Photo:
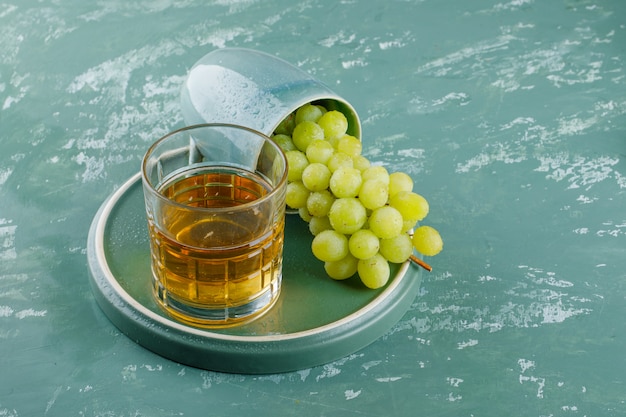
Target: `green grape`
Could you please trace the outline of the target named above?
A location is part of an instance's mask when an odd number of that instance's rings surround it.
[[[287,184],[286,190],[286,194],[285,199],[288,206],[293,209],[299,209],[303,207],[306,207],[306,203],[310,192],[304,185],[301,181],[295,181]]]
[[[418,221],[415,219],[403,219],[403,224],[401,232],[404,233],[406,233],[410,231],[415,227]]]
[[[358,195],[360,202],[368,209],[373,210],[383,206],[387,203],[388,197],[388,187],[384,182],[378,179],[365,180],[362,185]]]
[[[382,166],[371,166],[365,170],[362,175],[364,181],[371,179],[377,179],[382,181],[386,184],[389,184],[389,176],[388,172],[386,168]]]
[[[327,189],[329,186],[331,175],[331,173],[327,166],[321,163],[311,163],[302,171],[301,177],[303,184],[311,191],[319,191]]]
[[[328,262],[337,261],[347,256],[349,252],[348,247],[348,240],[346,236],[334,230],[324,230],[315,236],[313,239],[311,248],[313,253],[316,258],[324,262]]]
[[[333,228],[337,231],[344,234],[352,234],[361,229],[367,218],[366,209],[357,198],[338,198],[333,203],[329,211],[328,217]]]
[[[377,236],[382,239],[387,239],[395,237],[402,232],[403,220],[401,213],[396,209],[390,206],[384,206],[374,210],[371,214],[368,221],[370,230]]]
[[[361,172],[355,168],[345,167],[340,167],[332,173],[329,183],[330,189],[335,196],[339,198],[345,198],[354,197],[358,195],[362,183]]]
[[[322,115],[325,114],[328,110],[322,105],[318,104],[314,105],[319,108],[322,113]]]
[[[344,135],[338,140],[336,148],[337,148],[337,151],[345,153],[349,155],[353,158],[360,155],[362,150],[362,145],[360,140],[353,136],[349,135]]]
[[[344,114],[336,110],[332,110],[325,113],[321,116],[317,122],[319,126],[323,129],[324,133],[324,137],[327,139],[337,138],[342,136],[346,134],[348,123],[346,118]]]
[[[404,191],[411,192],[413,188],[413,181],[411,177],[407,174],[402,172],[394,172],[389,175],[389,197],[391,198],[400,191]]]
[[[377,254],[368,259],[359,260],[357,266],[357,270],[360,278],[364,285],[369,288],[374,289],[380,288],[388,282],[390,275],[390,266],[386,259],[381,254]]]
[[[438,231],[430,226],[421,226],[415,229],[412,239],[413,246],[417,251],[426,256],[436,256],[443,248],[443,241]]]
[[[352,157],[347,154],[340,152],[335,152],[328,161],[327,164],[331,172],[334,172],[341,167],[347,167],[352,168],[354,164]]]
[[[359,259],[367,259],[372,257],[379,251],[380,243],[379,239],[372,231],[365,229],[361,229],[352,234],[348,241],[350,254]]]
[[[312,215],[309,212],[306,206],[304,207],[300,207],[298,210],[299,217],[303,220],[308,223],[312,219]]]
[[[309,222],[309,230],[314,237],[321,232],[325,230],[333,230],[329,220],[328,216],[312,216]]]
[[[326,140],[316,139],[311,142],[308,146],[306,150],[306,155],[308,159],[311,163],[318,162],[326,165],[328,161],[334,153],[335,151],[332,145]]]
[[[312,141],[316,139],[324,139],[324,131],[319,125],[314,122],[309,121],[305,120],[295,126],[292,135],[292,139],[295,145],[300,151],[305,152],[307,148]]]
[[[291,114],[281,121],[274,131],[275,134],[282,134],[286,135],[291,136],[294,128],[295,126],[295,115],[296,114],[292,113]]]
[[[283,134],[275,134],[272,138],[281,148],[284,152],[290,151],[292,150],[296,150],[296,148],[291,138],[291,136]]]
[[[309,162],[304,153],[298,150],[286,151],[285,154],[288,165],[288,174],[287,172],[288,181],[292,182],[301,180],[304,169],[308,166]]]
[[[328,190],[324,189],[324,190],[312,192],[308,197],[306,207],[310,215],[318,217],[321,216],[327,216],[334,201],[335,201],[335,197]]]
[[[325,138],[325,140],[329,143],[330,143],[334,150],[337,150],[337,146],[340,138]]]
[[[353,162],[353,167],[357,169],[362,172],[363,172],[368,168],[371,166],[370,162],[365,156],[361,155],[358,155],[352,158]]]
[[[406,233],[401,233],[395,237],[388,239],[380,239],[380,254],[390,262],[395,263],[402,263],[409,259],[410,255],[413,253],[413,247],[411,237]]]
[[[307,120],[308,121],[317,122],[322,115],[322,110],[318,107],[314,105],[310,104],[305,104],[296,110],[295,117],[295,124],[297,125],[303,121]]]
[[[404,191],[400,191],[390,198],[389,205],[395,208],[402,214],[403,219],[407,220],[412,219],[419,221],[426,217],[429,211],[429,205],[426,199],[422,196],[413,192]]]
[[[332,279],[339,280],[343,280],[352,277],[357,271],[358,259],[349,254],[343,258],[337,261],[325,262],[324,267],[325,271]]]

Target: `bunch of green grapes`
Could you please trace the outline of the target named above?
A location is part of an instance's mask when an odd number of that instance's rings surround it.
[[[434,256],[442,250],[443,242],[437,230],[428,226],[415,226],[428,215],[429,205],[426,199],[413,191],[413,182],[410,176],[402,172],[389,173],[383,166],[371,164],[362,154],[362,142],[347,133],[348,123],[344,113],[313,104],[305,104],[284,120],[276,129],[273,138],[285,152],[289,166],[286,199],[287,206],[298,211],[301,218],[307,222],[314,237],[311,245],[314,256],[324,262],[325,270],[331,278],[339,280],[350,278],[357,273],[365,286],[373,289],[383,287],[390,278],[390,263],[402,263],[408,260],[415,250],[427,256]]]

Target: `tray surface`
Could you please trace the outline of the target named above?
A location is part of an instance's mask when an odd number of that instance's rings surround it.
[[[286,222],[282,291],[278,301],[265,315],[244,325],[219,330],[195,328],[173,320],[159,307],[152,297],[148,237],[140,175],[136,174],[108,198],[95,216],[89,233],[88,252],[92,288],[98,304],[116,326],[137,343],[163,356],[181,363],[212,370],[243,373],[271,373],[295,370],[326,363],[354,352],[377,339],[399,320],[410,305],[419,290],[421,271],[408,263],[392,266],[392,277],[385,288],[374,290],[366,289],[356,277],[343,281],[334,281],[326,276],[321,262],[314,258],[310,250],[311,236],[305,223],[297,215],[288,215]]]

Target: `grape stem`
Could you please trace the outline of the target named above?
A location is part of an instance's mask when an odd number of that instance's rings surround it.
[[[431,272],[433,268],[428,264],[414,255],[411,255],[409,259],[414,263],[423,268],[429,272]]]

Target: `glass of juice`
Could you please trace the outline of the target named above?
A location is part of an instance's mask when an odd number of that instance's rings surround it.
[[[242,324],[260,316],[276,302],[281,290],[287,168],[285,156],[279,147],[264,134],[245,127],[229,124],[201,124],[187,127],[171,132],[154,143],[145,154],[142,165],[142,178],[149,232],[154,296],[167,313],[180,322],[201,327],[217,328]]]

